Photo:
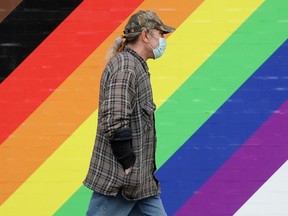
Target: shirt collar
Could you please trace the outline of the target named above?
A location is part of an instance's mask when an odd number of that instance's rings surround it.
[[[130,53],[139,60],[147,72],[149,73],[148,71],[149,69],[146,61],[137,53],[132,49],[126,46],[125,45],[124,50]]]

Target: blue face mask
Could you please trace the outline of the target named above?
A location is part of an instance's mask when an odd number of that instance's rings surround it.
[[[148,42],[148,44],[152,50],[154,55],[154,59],[156,59],[162,56],[166,48],[166,39],[161,37],[157,40],[159,40],[159,44],[157,48],[152,48],[152,47]]]

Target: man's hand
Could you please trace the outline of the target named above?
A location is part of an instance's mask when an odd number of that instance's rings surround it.
[[[125,174],[127,175],[132,171],[132,167],[129,168],[125,170]]]

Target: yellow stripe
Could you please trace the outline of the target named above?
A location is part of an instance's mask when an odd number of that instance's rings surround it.
[[[167,48],[163,57],[155,62],[153,60],[149,60],[149,65],[151,73],[151,80],[153,88],[153,94],[157,107],[161,106],[185,81],[211,56],[213,52],[217,50],[225,41],[264,1],[262,0],[247,0],[243,1],[239,0],[206,0],[200,6],[169,38],[167,41]]]
[[[155,101],[159,108],[167,99],[216,49],[247,19],[249,15],[259,7],[263,1],[257,0],[252,1],[232,0],[210,0],[205,2],[167,39],[168,47],[165,55],[154,63],[149,61],[150,68]],[[97,112],[94,112],[69,138],[69,139],[58,148],[50,158],[46,160],[38,170],[24,183],[21,186],[0,208],[0,215],[50,215],[56,211],[80,186],[88,168],[90,158],[95,134],[95,125],[97,118]]]
[[[97,110],[56,150],[50,158],[49,158],[25,181],[11,197],[6,200],[0,208],[0,215],[11,216],[19,215],[23,216],[42,215],[40,216],[51,215],[81,186],[87,172],[96,132]]]

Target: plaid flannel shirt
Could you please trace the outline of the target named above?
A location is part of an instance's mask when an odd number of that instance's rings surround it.
[[[155,158],[156,140],[154,114],[156,107],[153,101],[150,80],[147,63],[134,51],[126,47],[123,51],[111,59],[108,63],[104,71],[101,79],[98,115],[98,125],[95,143],[91,159],[88,173],[83,184],[92,190],[102,194],[115,196],[119,191],[127,200],[137,200],[155,195],[160,193],[160,186],[153,173],[156,171]],[[132,172],[126,175],[122,167],[116,159],[109,142],[115,132],[126,128],[130,128],[132,132],[132,149],[136,156],[136,161],[132,168]]]

